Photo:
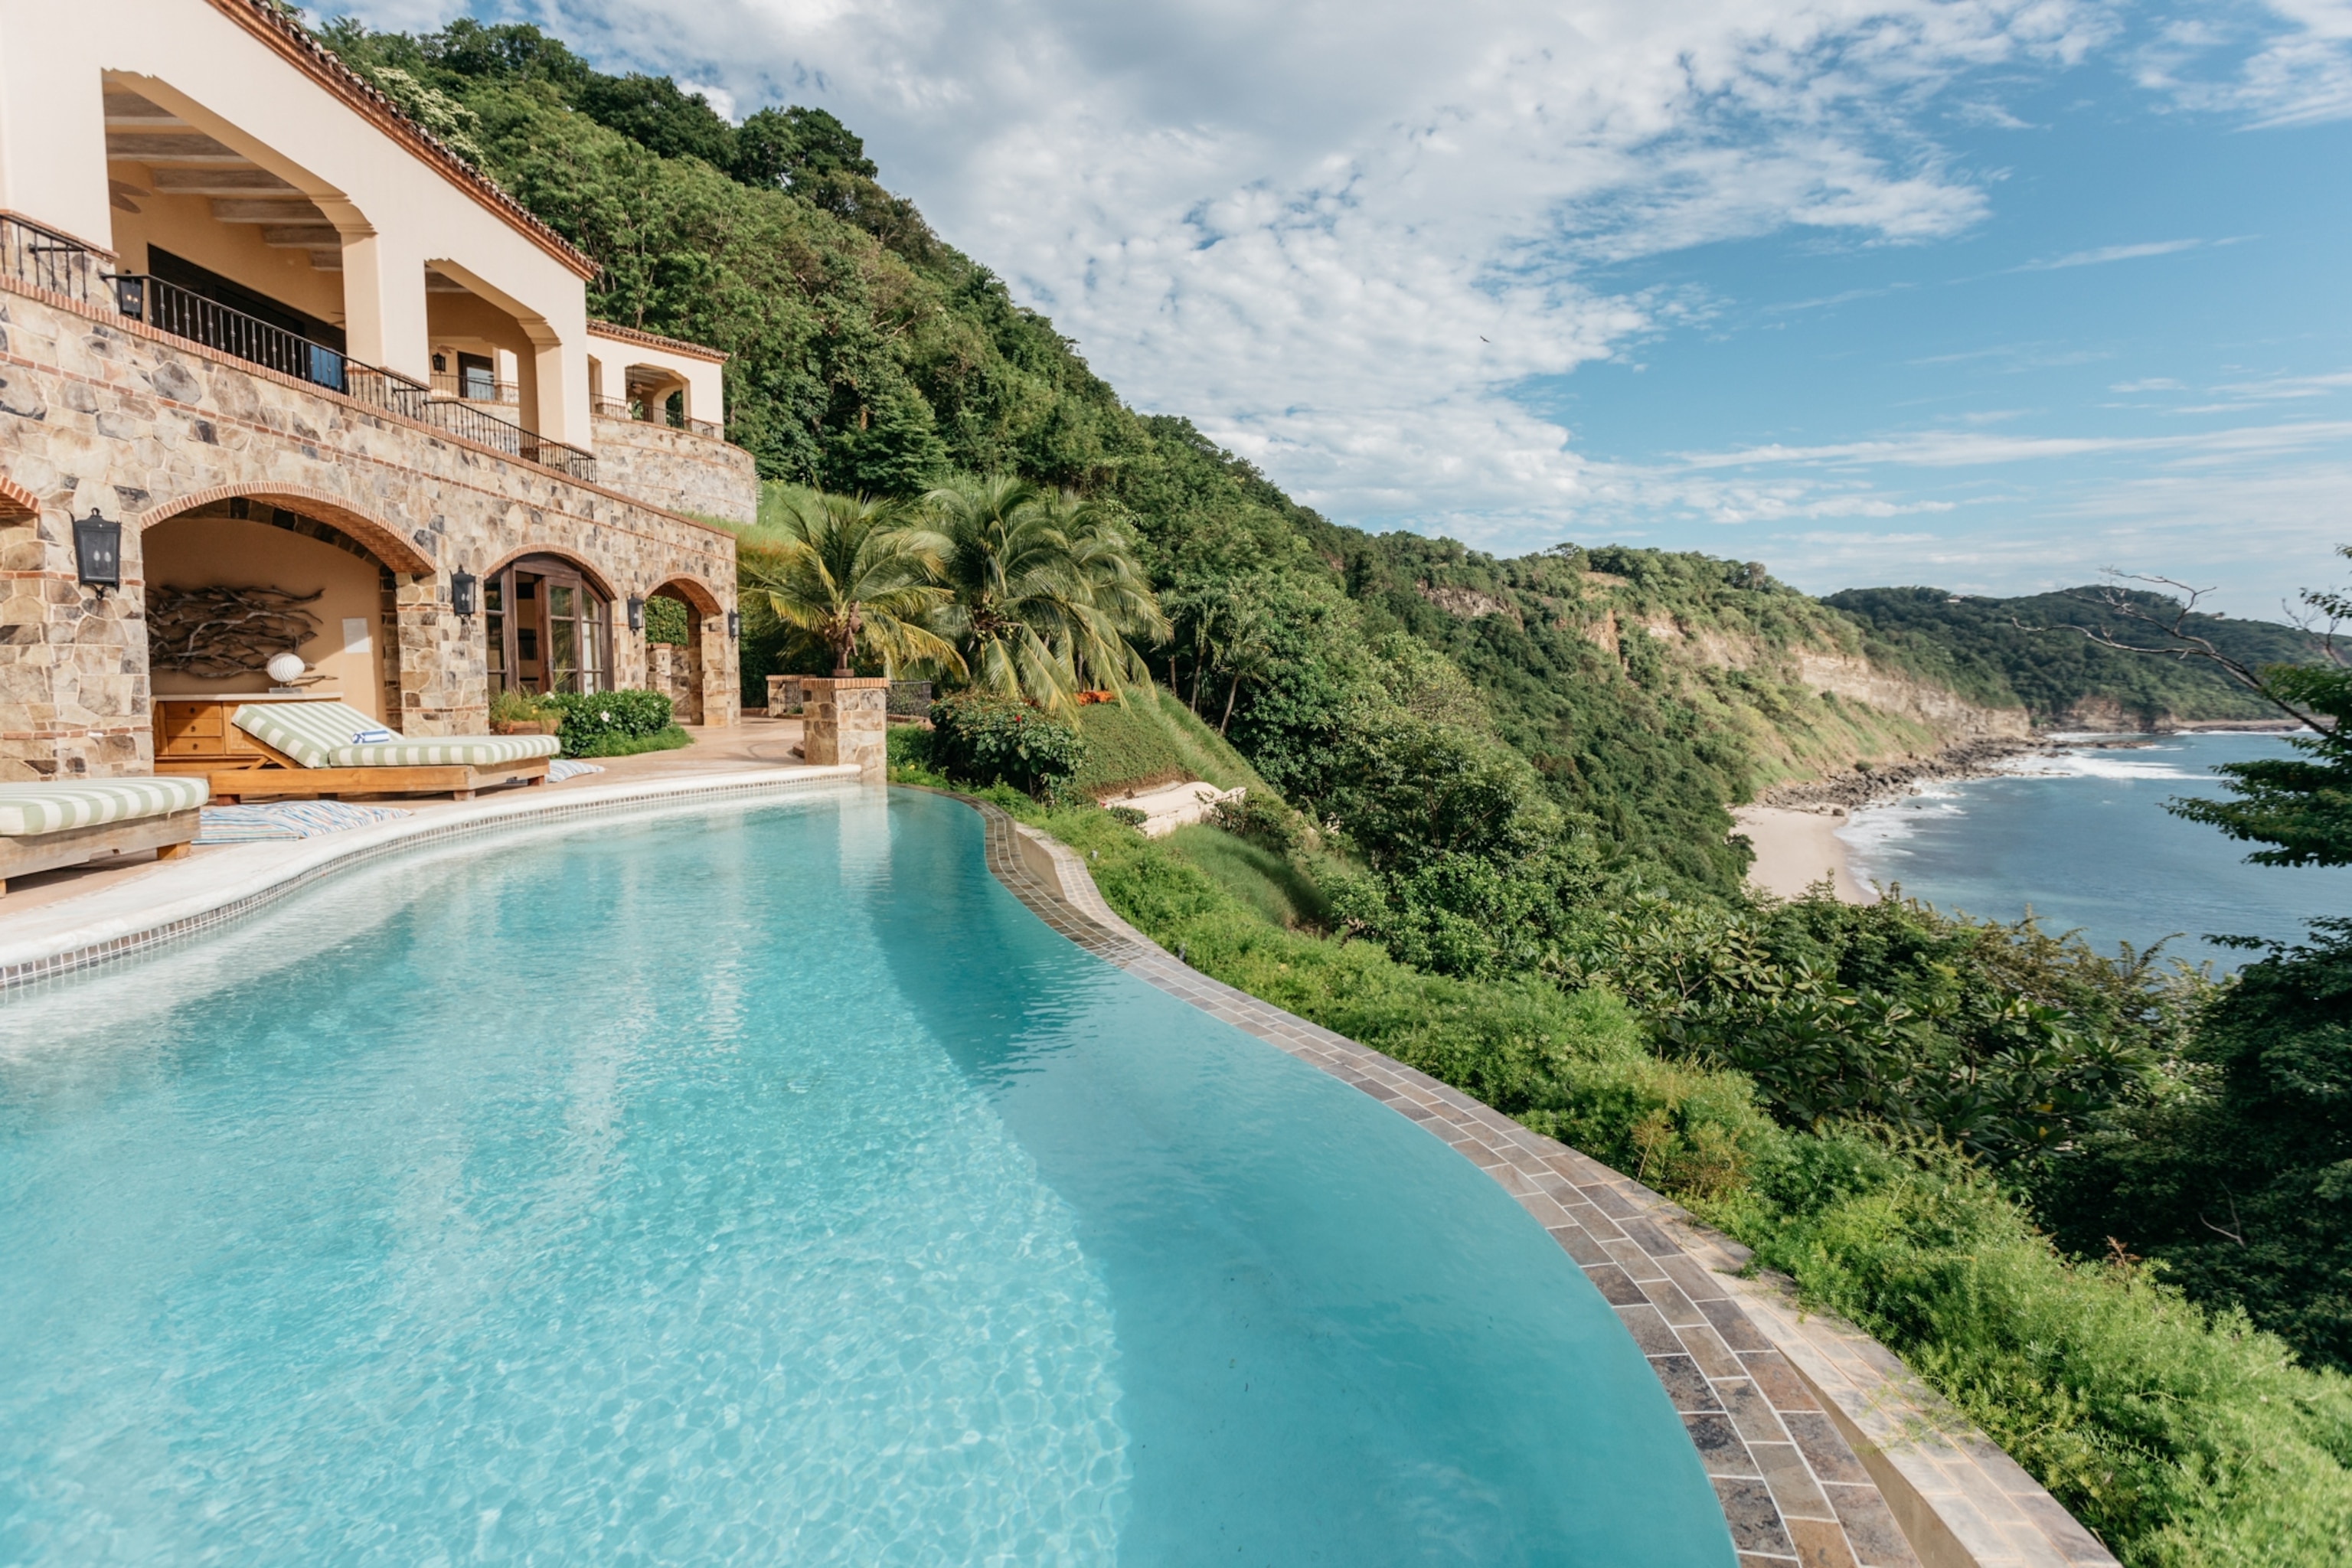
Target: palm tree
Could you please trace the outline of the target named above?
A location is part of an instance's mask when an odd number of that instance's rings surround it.
[[[894,502],[808,489],[788,493],[776,521],[740,537],[738,560],[744,578],[764,595],[780,620],[812,636],[833,651],[835,677],[850,676],[859,650],[880,659],[889,678],[907,665],[929,664],[962,676],[966,665],[955,647],[928,625],[950,597],[936,582],[945,540],[908,524],[903,507]]]
[[[976,686],[1056,709],[1068,709],[1076,691],[1097,687],[1118,690],[1150,682],[1149,669],[1128,639],[1130,635],[1159,640],[1170,630],[1126,534],[1103,509],[1066,492],[1052,493],[1021,479],[995,477],[934,490],[923,501],[942,537],[941,578],[953,595],[937,624],[957,643]]]

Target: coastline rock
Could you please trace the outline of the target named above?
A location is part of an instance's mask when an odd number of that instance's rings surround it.
[[[1904,796],[1927,782],[1990,776],[2005,760],[2026,753],[2061,754],[2066,748],[2053,743],[2006,737],[1967,740],[1931,757],[1875,764],[1857,764],[1854,771],[1825,779],[1786,784],[1769,790],[1755,804],[1780,808],[1845,812]]]

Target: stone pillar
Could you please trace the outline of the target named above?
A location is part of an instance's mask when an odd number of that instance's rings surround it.
[[[889,681],[877,678],[805,678],[802,680],[804,726],[803,755],[810,764],[854,763],[859,767],[861,782],[877,784],[887,780],[887,704]]]

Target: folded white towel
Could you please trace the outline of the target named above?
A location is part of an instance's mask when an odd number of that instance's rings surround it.
[[[352,744],[370,744],[389,743],[398,739],[394,732],[383,727],[368,727],[357,731],[352,738]]]

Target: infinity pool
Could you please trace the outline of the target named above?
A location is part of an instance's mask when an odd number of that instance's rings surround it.
[[[929,795],[845,791],[776,805],[602,820],[443,849],[331,881],[211,938],[0,1003],[0,1563],[1471,1563],[1731,1564],[1723,1516],[1659,1384],[1580,1272],[1499,1188],[1437,1140],[1375,1101],[1070,947],[987,876],[975,813]]]

